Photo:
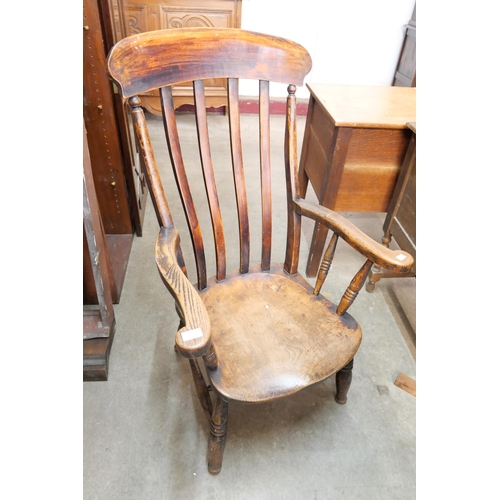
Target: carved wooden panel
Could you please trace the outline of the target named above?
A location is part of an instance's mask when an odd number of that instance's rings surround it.
[[[120,39],[134,34],[161,29],[166,29],[190,27],[224,27],[241,28],[241,0],[141,0],[114,0],[114,17],[117,23],[121,15],[124,21],[123,35]],[[207,107],[227,105],[227,92],[224,81],[219,79],[205,81],[205,88]],[[194,103],[191,82],[174,87],[174,107]],[[141,95],[142,105],[149,111],[155,114],[161,115],[159,93],[155,91]],[[115,33],[120,31],[117,27]]]
[[[233,25],[232,10],[221,11],[205,9],[191,9],[180,10],[176,7],[161,6],[160,15],[160,23],[161,29],[193,27],[230,27]]]

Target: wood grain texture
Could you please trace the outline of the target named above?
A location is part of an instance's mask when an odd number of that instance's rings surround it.
[[[153,205],[159,225],[165,227],[173,225],[173,221],[166,197],[163,188],[158,168],[147,128],[146,120],[141,105],[140,97],[132,97],[129,101],[134,128],[137,139],[142,162],[146,171],[146,182],[152,198]]]
[[[147,32],[127,37],[114,46],[108,59],[108,68],[109,74],[119,87],[123,96],[127,97],[162,87],[199,79],[228,77],[267,80],[288,84],[302,85],[304,76],[310,71],[312,65],[310,54],[299,44],[280,38],[239,29],[225,28],[216,29],[214,34],[214,28],[183,28]],[[273,65],[267,64],[272,59]]]
[[[416,121],[416,88],[377,86],[337,85],[315,83],[306,85],[310,91],[317,99],[318,104],[323,107],[330,116],[334,117],[336,126],[341,127],[397,129],[406,129],[406,123],[410,121]]]
[[[234,272],[228,275],[226,281],[218,283],[211,279],[208,288],[200,293],[210,319],[213,343],[219,356],[219,368],[209,374],[214,390],[226,399],[247,402],[263,402],[292,394],[310,385],[325,379],[341,369],[354,355],[361,341],[361,329],[354,319],[346,313],[342,318],[335,314],[336,306],[321,295],[315,297],[311,286],[299,275],[293,277],[284,272],[281,265],[273,264],[270,272],[260,272],[260,265],[253,266],[248,274],[240,275]]]
[[[203,303],[192,285],[177,262],[177,252],[180,242],[179,235],[175,226],[161,228],[156,243],[156,261],[162,280],[176,300],[177,309],[185,326],[176,333],[176,345],[179,353],[186,357],[191,358],[199,357],[206,353],[211,348],[210,321]],[[198,328],[201,330],[201,336],[190,340],[183,340],[183,334]]]
[[[250,253],[250,234],[248,210],[248,204],[245,179],[243,167],[243,161],[241,137],[239,108],[238,85],[238,80],[231,78],[228,81],[228,105],[229,125],[233,174],[236,196],[239,230],[240,252],[240,273],[244,273],[248,272]]]
[[[206,272],[206,263],[203,239],[186,172],[182,154],[173,104],[171,87],[165,87],[161,89],[161,97],[163,113],[164,127],[175,178],[188,224],[194,250],[198,277],[198,288],[203,290],[206,286],[207,275]]]
[[[261,180],[262,220],[262,244],[261,267],[263,271],[270,269],[272,236],[272,202],[271,179],[270,148],[270,110],[269,81],[261,81],[259,83],[259,127]]]
[[[296,211],[302,215],[310,218],[320,223],[335,232],[350,245],[372,262],[386,269],[397,272],[403,273],[408,272],[413,264],[414,259],[409,253],[399,250],[392,250],[377,242],[364,233],[352,223],[339,214],[317,204],[309,202],[298,197],[294,202]]]
[[[298,272],[298,268],[300,245],[301,221],[300,215],[294,210],[294,204],[293,200],[299,195],[299,188],[297,154],[296,110],[296,87],[293,85],[289,85],[288,90],[285,135],[285,167],[287,198],[287,239],[285,257],[284,268],[289,274],[294,275]]]
[[[215,243],[217,275],[217,279],[221,280],[225,279],[226,273],[226,254],[224,232],[222,221],[222,217],[217,192],[215,177],[210,148],[209,137],[204,89],[204,80],[197,80],[193,82],[196,121],[200,154],[205,184],[212,222],[214,239]]]

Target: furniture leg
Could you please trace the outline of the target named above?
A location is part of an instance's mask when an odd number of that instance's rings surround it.
[[[338,404],[345,404],[347,400],[347,393],[351,384],[352,376],[353,362],[352,358],[342,369],[337,372],[336,376],[336,380],[337,392],[335,396],[335,399]]]
[[[206,416],[210,423],[212,419],[213,408],[209,393],[208,388],[197,361],[193,359],[189,359],[189,361],[198,398]]]
[[[211,434],[209,443],[208,454],[208,472],[214,475],[220,472],[222,465],[222,461],[226,438],[228,411],[228,403],[221,398],[217,397],[211,420],[210,429]]]

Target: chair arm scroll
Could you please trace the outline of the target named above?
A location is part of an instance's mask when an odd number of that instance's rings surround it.
[[[175,340],[178,352],[185,357],[194,358],[202,356],[210,351],[211,347],[210,321],[205,307],[198,293],[183,272],[178,263],[177,258],[180,241],[179,234],[174,225],[161,228],[156,243],[156,262],[162,280],[176,301],[179,310],[182,315],[185,326],[178,331]]]
[[[401,273],[405,273],[411,270],[414,260],[410,254],[401,250],[392,250],[377,242],[367,235],[353,224],[339,214],[318,204],[309,202],[300,198],[294,198],[294,208],[297,213],[314,220],[326,226],[337,234],[351,246],[375,264],[390,271]]]

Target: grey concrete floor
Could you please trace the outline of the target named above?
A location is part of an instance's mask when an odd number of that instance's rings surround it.
[[[84,496],[85,500],[170,499],[332,499],[403,500],[416,498],[416,398],[393,384],[399,372],[415,378],[415,278],[381,280],[372,294],[363,290],[350,310],[363,329],[363,340],[354,362],[353,379],[346,406],[334,403],[334,377],[286,399],[260,405],[229,405],[228,435],[221,474],[212,477],[205,466],[209,428],[195,394],[188,363],[173,352],[174,337],[178,323],[173,300],[161,282],[154,261],[154,245],[158,229],[154,212],[148,199],[143,236],[135,238],[120,303],[115,306],[117,329],[111,353],[108,382],[84,382]],[[256,208],[250,212],[252,263],[260,259],[260,216],[258,156],[254,154],[258,138],[258,122],[254,115],[242,115],[243,148],[249,200],[257,197]],[[273,260],[283,262],[286,233],[284,191],[277,187],[283,183],[283,117],[272,117],[273,167]],[[153,142],[173,214],[180,231],[190,279],[195,282],[194,260],[188,258],[190,242],[170,168],[160,119],[148,114]],[[322,294],[336,303],[364,259],[342,241]],[[212,150],[216,178],[232,190],[227,141],[227,116],[209,116],[212,140],[224,139],[225,147]],[[192,115],[181,115],[180,120],[181,145],[188,158],[188,175],[199,175],[199,162]],[[238,266],[237,219],[230,214],[235,200],[221,196],[221,210],[227,227],[228,269]],[[383,214],[349,214],[344,215],[379,242],[382,236]],[[196,181],[193,196],[201,203],[198,213],[205,238],[208,263],[214,261],[203,185]],[[300,269],[303,274],[313,223],[304,220]],[[303,134],[305,118],[299,117],[298,132],[299,144]]]

